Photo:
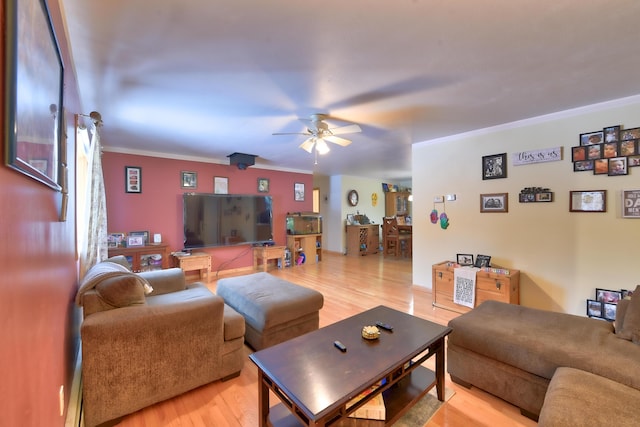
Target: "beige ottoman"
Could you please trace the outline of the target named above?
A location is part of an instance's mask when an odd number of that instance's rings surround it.
[[[260,350],[314,330],[319,328],[319,311],[323,305],[323,295],[317,291],[297,285],[264,272],[249,275],[220,279],[217,284],[216,293],[224,299],[225,303],[244,316],[246,324],[245,341],[255,350]]]

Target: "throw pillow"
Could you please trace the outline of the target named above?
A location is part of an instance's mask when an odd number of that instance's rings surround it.
[[[627,309],[630,303],[630,299],[623,299],[618,301],[616,309],[615,326],[615,330],[617,335],[619,335],[623,328],[625,314],[626,316]]]
[[[103,280],[94,287],[96,291],[102,300],[114,307],[125,307],[135,305],[142,305],[146,304],[145,293],[145,288],[146,280],[132,273],[115,277],[110,277]]]
[[[109,258],[104,261],[106,261],[114,263],[121,265],[127,269],[129,271],[131,271],[131,267],[127,259],[124,255],[118,255]]]
[[[640,285],[638,285],[634,291],[635,297],[632,297],[627,306],[620,332],[616,335],[623,339],[632,340],[635,344],[640,344]]]

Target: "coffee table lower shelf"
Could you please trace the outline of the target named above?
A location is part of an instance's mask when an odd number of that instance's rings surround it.
[[[426,368],[419,366],[404,378],[388,389],[383,392],[386,412],[386,421],[349,418],[343,419],[328,425],[338,427],[375,427],[390,426],[402,416],[426,394],[430,389],[436,385],[436,377],[434,372]],[[284,404],[280,403],[269,409],[268,427],[297,427],[304,426],[288,409]]]

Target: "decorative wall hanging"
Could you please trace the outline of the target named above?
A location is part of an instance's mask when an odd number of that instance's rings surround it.
[[[192,189],[196,189],[197,187],[197,173],[195,172],[182,171],[181,174],[181,188]]]
[[[562,161],[562,147],[552,147],[554,148],[549,148],[537,150],[512,153],[512,164],[515,166],[523,165],[546,162],[558,161]]]
[[[574,172],[590,172],[596,175],[621,176],[629,174],[629,167],[640,166],[640,127],[628,129],[621,129],[621,125],[604,127],[603,130],[579,134],[579,145],[571,148],[573,168]]]
[[[622,190],[622,216],[625,218],[640,218],[640,190]]]
[[[519,195],[519,203],[542,202],[553,202],[553,193],[548,188],[534,187],[527,187],[522,189]]]

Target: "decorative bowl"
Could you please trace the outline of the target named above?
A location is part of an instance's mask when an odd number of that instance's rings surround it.
[[[364,326],[362,329],[362,337],[369,340],[374,340],[379,338],[380,334],[380,330],[375,326]]]

